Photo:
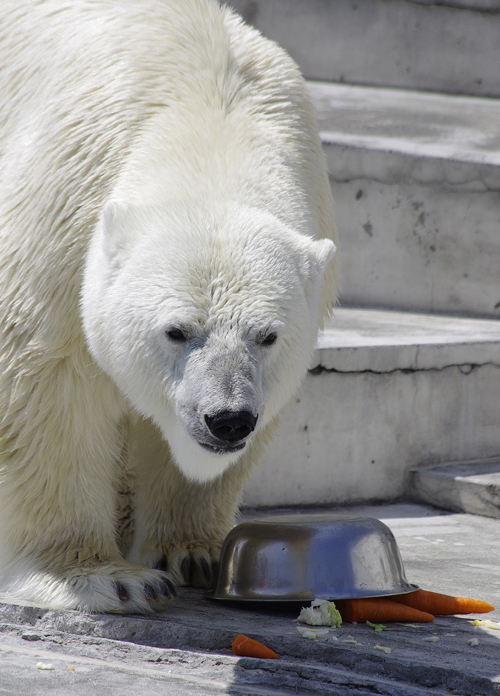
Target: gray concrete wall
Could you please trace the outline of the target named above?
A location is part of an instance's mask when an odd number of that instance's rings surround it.
[[[358,84],[377,85],[490,96],[500,96],[500,7],[497,0],[468,0],[441,2],[411,2],[407,0],[230,0],[230,4],[267,36],[276,41],[289,51],[307,78]]]
[[[500,141],[499,137],[500,101],[483,98],[430,94],[405,90],[360,87],[309,82],[316,110],[331,182],[339,234],[339,254],[341,270],[341,299],[344,304],[383,307],[424,312],[439,312],[500,317]]]
[[[281,426],[246,488],[244,502],[249,505],[342,504],[371,500],[390,500],[408,494],[410,468],[445,462],[493,457],[500,452],[500,383],[500,322],[435,317],[363,310],[338,310],[331,326],[322,339],[314,364],[321,367],[308,375],[297,399],[283,415]]]

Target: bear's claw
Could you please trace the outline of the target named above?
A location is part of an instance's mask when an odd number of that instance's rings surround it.
[[[129,600],[130,596],[127,590],[123,584],[117,581],[115,583],[115,587],[117,595],[121,602],[125,602]]]
[[[177,590],[175,586],[168,578],[164,578],[163,580],[164,592],[163,591],[164,596],[169,597],[176,598],[177,596]]]
[[[162,556],[154,565],[154,569],[160,570],[164,572],[168,572],[168,561],[166,556]]]
[[[164,572],[168,571],[170,575],[178,585],[190,585],[196,587],[212,587],[217,577],[219,565],[218,560],[221,546],[220,542],[192,541],[194,542],[176,543],[163,547],[163,553],[151,563],[153,568]],[[144,563],[145,559],[140,560]]]
[[[186,556],[181,560],[180,570],[186,584],[191,584],[192,579],[191,566],[191,560],[190,556]]]
[[[212,584],[213,580],[213,574],[211,564],[209,564],[207,560],[202,556],[199,560],[199,564],[207,582],[207,583]]]
[[[148,583],[147,582],[144,586],[144,593],[146,594],[147,598],[152,600],[155,602],[158,598],[158,594],[154,588]]]

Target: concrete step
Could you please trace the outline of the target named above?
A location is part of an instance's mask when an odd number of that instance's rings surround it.
[[[499,696],[499,630],[473,625],[474,618],[499,621],[500,587],[498,583],[498,521],[472,515],[441,513],[421,505],[398,505],[345,508],[341,513],[379,518],[395,535],[409,581],[429,590],[486,600],[498,608],[487,615],[439,616],[431,623],[416,626],[390,623],[390,630],[380,633],[363,623],[342,625],[321,639],[303,639],[296,630],[297,606],[258,603],[216,602],[207,600],[204,589],[179,588],[179,598],[166,611],[150,615],[91,615],[76,611],[57,611],[17,605],[0,604],[0,693],[12,696],[85,696],[96,693],[108,696],[206,696],[229,694],[240,696],[328,696],[445,696],[456,695]],[[278,652],[279,660],[261,660],[233,656],[230,645],[239,633],[255,638]],[[52,670],[36,669],[39,662],[53,666]],[[296,510],[296,520],[300,525],[303,510]],[[334,518],[339,511],[324,510]],[[263,515],[252,510],[251,518]],[[369,556],[369,547],[359,550]]]
[[[500,458],[459,463],[450,463],[433,467],[411,470],[410,489],[414,498],[448,510],[471,513],[500,519]]]
[[[409,494],[410,470],[447,462],[490,458],[500,455],[500,322],[496,321],[360,309],[337,309],[333,319],[321,336],[311,369],[296,400],[283,415],[281,426],[259,465],[254,471],[244,493],[244,503],[251,506],[341,504],[378,500],[394,500]]]
[[[334,197],[340,239],[342,304],[392,308],[422,312],[437,312],[500,317],[500,292],[499,277],[500,239],[498,217],[500,206],[500,100],[432,94],[408,91],[311,82],[309,86],[314,100]]]
[[[266,36],[285,47],[298,63],[305,76],[311,79],[489,96],[500,96],[500,0],[231,0],[227,1]]]

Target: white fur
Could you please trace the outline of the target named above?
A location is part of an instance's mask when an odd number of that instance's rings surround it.
[[[209,565],[217,559],[221,541],[231,526],[242,485],[285,405],[293,397],[307,369],[319,326],[332,307],[336,292],[335,237],[329,184],[306,86],[289,56],[212,0],[101,0],[6,0],[2,9],[0,95],[0,212],[1,356],[4,369],[0,379],[0,559],[4,596],[45,605],[103,611],[144,611],[165,607],[165,572],[148,568],[167,561],[170,578],[185,582],[189,559],[193,584],[209,583]],[[255,428],[233,451],[225,451],[209,431],[207,418],[226,411],[251,413],[257,420]],[[130,496],[134,502],[133,527],[126,524]],[[168,338],[171,329],[184,331],[184,342]],[[261,343],[271,333],[277,337],[272,346]],[[125,588],[128,598],[118,599],[117,587]]]

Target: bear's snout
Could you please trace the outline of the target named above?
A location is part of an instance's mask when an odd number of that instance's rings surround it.
[[[257,420],[257,416],[255,416],[249,411],[243,410],[238,412],[226,411],[222,411],[212,416],[204,415],[205,422],[212,435],[219,440],[230,443],[235,443],[240,442],[251,434],[255,427]]]

